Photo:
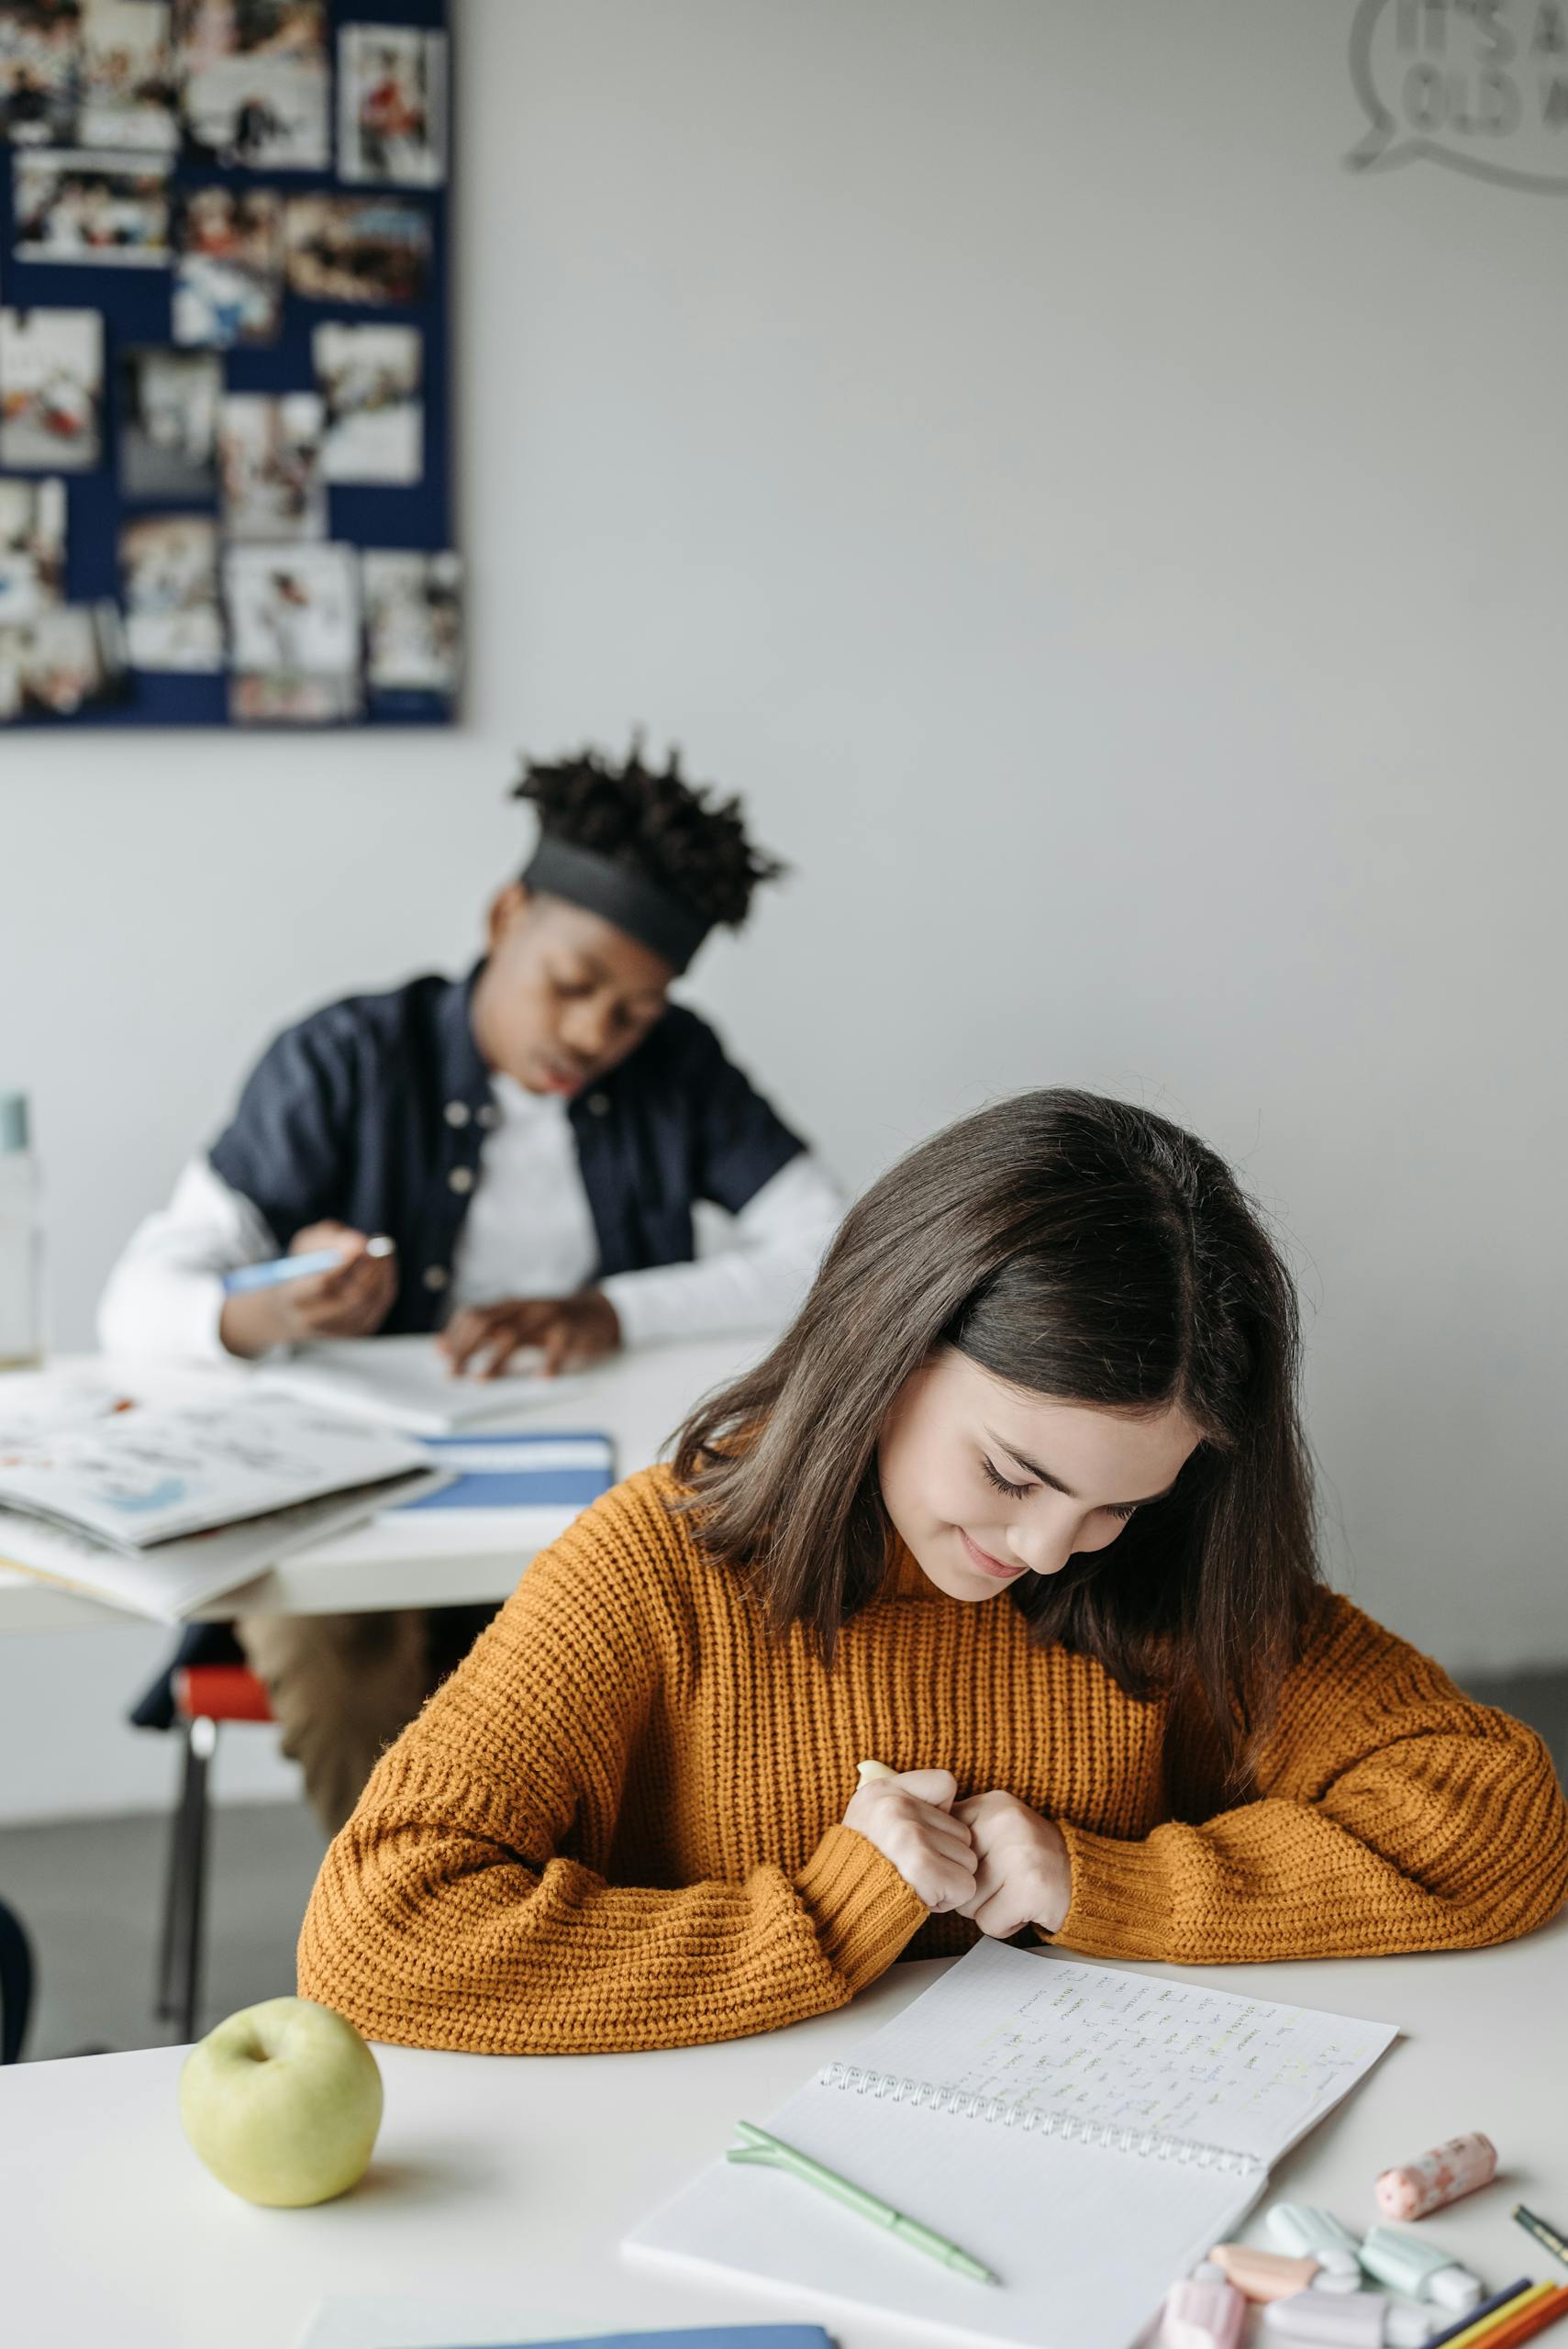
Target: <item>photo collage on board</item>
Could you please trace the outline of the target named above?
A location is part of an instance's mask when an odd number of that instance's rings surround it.
[[[110,722],[315,724],[438,720],[450,714],[461,677],[462,574],[448,539],[444,452],[443,192],[448,180],[448,56],[441,0],[389,0],[387,14],[431,19],[380,24],[334,0],[0,0],[0,722],[100,714]]]

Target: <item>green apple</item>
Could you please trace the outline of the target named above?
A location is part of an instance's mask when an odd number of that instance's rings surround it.
[[[357,2183],[368,2165],[382,2117],[384,2090],[375,2058],[354,2027],[336,2012],[311,2000],[284,1996],[239,2011],[222,2022],[192,2050],[180,2076],[180,2116],[190,2144],[219,2181],[238,2195],[258,2204],[284,2207],[310,2206],[341,2194]]]

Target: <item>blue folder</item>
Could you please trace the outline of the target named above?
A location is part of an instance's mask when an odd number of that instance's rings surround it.
[[[542,1431],[527,1433],[462,1433],[422,1440],[433,1468],[456,1468],[452,1483],[401,1505],[399,1511],[535,1508],[583,1509],[610,1487],[615,1479],[613,1447],[605,1434]]]

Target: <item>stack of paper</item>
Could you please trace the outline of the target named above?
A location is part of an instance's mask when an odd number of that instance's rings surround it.
[[[420,1449],[407,1440],[350,1421],[327,1421],[287,1397],[252,1393],[237,1397],[128,1409],[0,1450],[0,1560],[165,1621],[178,1620],[286,1556],[369,1516],[391,1497],[433,1488],[437,1479]]]

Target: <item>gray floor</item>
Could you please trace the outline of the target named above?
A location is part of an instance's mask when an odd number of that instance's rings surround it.
[[[91,2050],[123,2050],[164,2043],[175,2034],[153,2021],[152,1999],[167,1824],[161,1817],[133,1816],[0,1830],[0,1892],[23,1920],[35,1948],[38,1993],[24,2056],[37,2060]],[[295,1939],[324,1847],[320,1831],[303,1805],[246,1805],[220,1809],[214,1814],[208,1861],[208,1946],[202,2028],[242,2006],[295,1990]]]
[[[103,2049],[123,2050],[161,2043],[172,2035],[151,2020],[151,1997],[166,1824],[161,1818],[138,1817],[0,1830],[0,1891],[26,1921],[38,1958],[39,1994],[25,2055],[33,2060]],[[203,2028],[241,2006],[294,1989],[294,1941],[322,1851],[321,1836],[303,1806],[234,1807],[216,1813],[209,1862],[209,1943]],[[1568,1671],[1473,1685],[1473,1694],[1532,1723],[1551,1744],[1559,1773],[1568,1781]]]

